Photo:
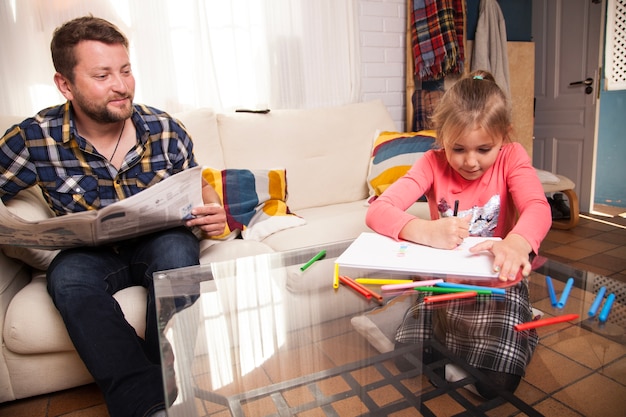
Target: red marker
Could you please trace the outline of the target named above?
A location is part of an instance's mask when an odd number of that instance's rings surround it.
[[[579,315],[577,314],[568,314],[564,315],[554,317],[532,321],[515,325],[514,328],[516,331],[520,331],[532,329],[539,327],[555,324],[561,323],[578,319]]]
[[[433,302],[446,301],[458,299],[470,298],[478,296],[476,291],[468,291],[466,292],[459,292],[439,295],[427,296],[424,297],[424,303]]]
[[[340,276],[339,278],[341,282],[349,286],[366,297],[367,299],[374,298],[379,304],[383,305],[383,297],[379,294],[373,291],[352,279],[346,276]]]

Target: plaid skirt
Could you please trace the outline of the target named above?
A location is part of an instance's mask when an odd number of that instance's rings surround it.
[[[518,332],[514,330],[514,325],[532,320],[532,311],[529,299],[528,282],[524,280],[518,284],[507,289],[506,295],[480,295],[475,299],[430,303],[423,303],[424,293],[420,293],[416,301],[406,313],[396,335],[396,341],[402,343],[418,343],[434,337],[456,355],[474,367],[523,376],[538,341],[536,330]]]

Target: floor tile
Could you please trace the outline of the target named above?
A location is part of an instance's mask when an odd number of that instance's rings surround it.
[[[573,408],[579,410],[584,416],[613,417],[623,417],[625,408],[626,387],[611,380],[600,374],[593,374],[563,389],[554,395],[555,399]]]
[[[626,269],[626,258],[620,258],[613,256],[608,255],[604,253],[596,254],[584,258],[578,259],[574,259],[589,265],[596,265],[614,272],[622,271]]]
[[[589,368],[585,367],[566,357],[557,353],[546,347],[539,345],[536,350],[527,368],[526,381],[544,392],[551,394],[561,390],[565,386],[569,385],[587,376],[592,372]]]
[[[545,416],[572,417],[586,417],[581,414],[573,410],[566,405],[559,402],[551,398],[549,398],[535,405],[535,409],[541,413]]]
[[[604,337],[585,330],[577,326],[572,326],[556,334],[542,338],[542,344],[555,350],[580,364],[592,369],[596,369],[601,368],[613,362],[617,359],[626,356],[626,346],[612,341]]]
[[[49,417],[63,415],[73,410],[77,410],[88,409],[100,405],[104,405],[104,399],[101,390],[94,384],[84,386],[74,389],[61,392],[51,396],[49,407]]]
[[[592,256],[598,253],[585,249],[574,247],[571,245],[569,246],[560,246],[544,252],[550,255],[558,256],[570,260],[578,260]]]
[[[0,404],[0,417],[47,417],[47,411],[49,400],[45,395],[40,397],[18,400],[13,402]]]
[[[619,245],[613,243],[607,242],[597,239],[585,239],[578,241],[572,242],[570,246],[573,247],[587,250],[594,253],[598,253],[605,252],[610,251],[616,249],[620,249]]]

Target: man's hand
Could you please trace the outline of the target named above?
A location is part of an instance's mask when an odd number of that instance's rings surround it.
[[[196,207],[192,209],[191,214],[195,217],[184,224],[188,227],[198,227],[208,236],[218,236],[223,233],[226,225],[226,213],[224,208],[218,203],[209,203],[202,206]]]

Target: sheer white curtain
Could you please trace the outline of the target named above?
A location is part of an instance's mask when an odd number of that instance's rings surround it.
[[[53,30],[64,21],[90,13],[114,22],[129,38],[131,45],[131,59],[137,84],[136,101],[174,112],[199,107],[228,111],[237,108],[307,108],[356,102],[360,96],[357,18],[355,0],[40,0],[1,0],[0,5],[0,114],[28,116],[43,108],[64,101],[51,80],[54,72],[50,56],[49,45]]]

